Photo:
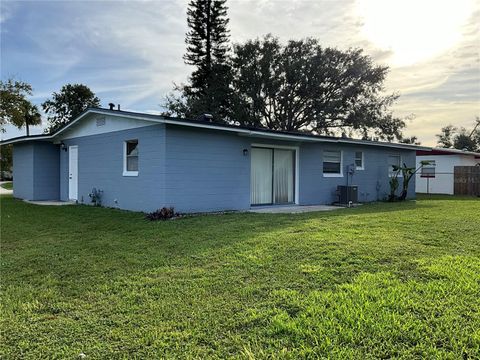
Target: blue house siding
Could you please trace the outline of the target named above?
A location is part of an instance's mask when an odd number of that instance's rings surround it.
[[[34,142],[15,144],[13,148],[13,157],[14,197],[30,200],[53,200],[59,198],[59,150],[57,146],[49,142],[39,142]]]
[[[390,148],[366,146],[310,143],[302,145],[300,151],[300,205],[329,204],[337,201],[336,190],[338,185],[347,185],[347,179],[349,185],[357,185],[359,201],[364,202],[376,201],[385,199],[389,193],[388,154],[400,154],[403,162],[410,166],[415,166],[415,151],[408,151]],[[343,152],[343,177],[323,177],[323,154],[324,150],[339,150]],[[353,176],[347,175],[347,167],[354,164],[355,151],[364,151],[364,170],[356,170]],[[414,179],[412,178],[409,188],[409,198],[415,198],[414,185]]]
[[[243,149],[250,149],[250,139],[234,133],[181,127],[173,125],[167,125],[166,142],[166,206],[174,206],[179,212],[199,212],[229,210],[247,210],[250,206],[250,156],[243,156]]]
[[[33,170],[34,170],[34,142],[25,143],[15,144],[13,147],[13,197],[29,200],[34,200],[34,188],[33,184],[34,176]]]
[[[103,191],[102,205],[137,211],[152,211],[165,206],[173,206],[179,212],[201,212],[231,210],[249,210],[250,204],[251,147],[255,145],[289,147],[298,149],[297,163],[298,170],[296,203],[301,205],[330,204],[337,201],[336,190],[338,185],[357,185],[359,190],[359,202],[383,200],[389,194],[388,158],[389,154],[398,154],[407,165],[415,167],[415,151],[373,145],[328,143],[327,142],[275,140],[248,134],[239,135],[234,131],[225,131],[170,124],[157,124],[129,129],[73,138],[56,138],[56,143],[62,141],[68,147],[78,145],[78,202],[90,204],[89,193],[95,188]],[[14,196],[31,200],[69,199],[69,152],[61,150],[59,145],[38,141],[14,144]],[[138,139],[139,159],[139,176],[123,176],[124,141]],[[325,150],[341,150],[343,158],[343,177],[324,177],[323,172],[323,157]],[[356,170],[353,176],[347,174],[347,167],[354,164],[355,151],[364,152],[364,170]],[[409,198],[413,198],[415,186],[413,178],[409,190]],[[244,148],[249,152],[244,155]]]
[[[60,150],[58,145],[46,142],[36,142],[34,145],[34,164],[33,168],[34,172],[33,190],[34,200],[55,200],[59,199],[59,164],[59,154]]]
[[[133,129],[63,140],[67,146],[78,145],[78,202],[83,203],[90,203],[89,193],[95,188],[103,191],[102,200],[102,205],[137,211],[151,211],[164,206],[165,162],[165,126],[160,124]],[[131,177],[123,176],[123,161],[124,141],[138,138],[139,158],[139,176]],[[61,200],[68,200],[68,178],[69,174],[68,167],[68,152],[61,151],[60,178]]]

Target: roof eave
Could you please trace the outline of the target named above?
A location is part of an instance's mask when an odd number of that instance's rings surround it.
[[[406,150],[424,150],[428,151],[432,149],[415,145],[377,142],[363,140],[339,138],[329,138],[310,135],[294,134],[289,134],[265,130],[255,130],[232,126],[224,126],[213,123],[192,122],[158,115],[145,116],[137,113],[116,111],[98,108],[88,108],[71,122],[59,129],[55,133],[48,135],[36,136],[13,138],[0,142],[3,145],[28,141],[37,140],[54,140],[67,130],[76,124],[82,119],[91,113],[128,117],[128,118],[149,121],[155,123],[161,123],[175,125],[218,130],[223,131],[233,132],[243,136],[284,140],[306,142],[334,143],[343,144],[348,144],[394,148]]]

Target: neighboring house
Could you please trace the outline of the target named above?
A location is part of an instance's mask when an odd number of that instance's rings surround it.
[[[137,211],[152,211],[165,206],[173,206],[179,212],[197,212],[231,210],[247,210],[256,205],[296,204],[301,205],[330,204],[338,200],[337,185],[357,185],[359,202],[382,200],[388,196],[391,166],[403,163],[414,167],[416,146],[321,136],[242,127],[122,111],[99,109],[88,109],[70,123],[53,134],[15,138],[3,142],[13,144],[14,197],[31,200],[75,200],[81,203],[90,203],[89,195],[94,187],[102,192],[102,205]],[[413,180],[410,185],[409,198],[415,198],[415,185]]]
[[[425,165],[416,175],[416,193],[443,194],[454,194],[454,166],[474,166],[480,163],[480,153],[464,151],[455,149],[435,148],[430,151],[423,150],[417,150],[417,167],[421,165],[421,161],[429,161],[429,165]]]

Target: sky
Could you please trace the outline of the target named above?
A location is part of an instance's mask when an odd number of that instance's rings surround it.
[[[359,46],[379,64],[390,66],[390,71],[385,86],[386,93],[398,92],[400,97],[393,108],[395,115],[414,118],[407,122],[406,136],[416,135],[423,145],[434,146],[439,129],[448,124],[472,128],[476,116],[480,116],[480,0],[227,0],[232,43],[241,42],[270,33],[284,41],[309,37],[317,38],[322,45],[346,49]],[[11,1],[1,0],[0,5],[0,68],[2,80],[11,77],[30,83],[34,87],[33,103],[40,104],[66,83],[84,83],[100,97],[105,108],[110,101],[121,105],[121,109],[153,113],[161,112],[165,96],[172,90],[173,84],[185,82],[193,68],[184,64],[187,0],[115,0]],[[24,135],[24,131],[8,126],[2,139]],[[42,133],[42,127],[35,127],[30,133]]]

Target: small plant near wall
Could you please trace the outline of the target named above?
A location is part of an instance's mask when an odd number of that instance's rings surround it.
[[[430,164],[430,161],[426,160],[420,162],[420,166],[418,168],[412,167],[408,167],[404,162],[403,166],[393,166],[394,173],[391,178],[389,182],[390,186],[390,194],[388,200],[391,201],[402,201],[406,199],[408,193],[408,189],[410,181],[415,174],[425,166]],[[402,190],[399,196],[396,196],[396,192],[399,186],[399,182],[398,178],[401,173],[403,179],[402,186]]]
[[[162,208],[157,210],[153,212],[149,213],[146,214],[145,218],[151,221],[164,220],[173,219],[171,218],[177,217],[181,214],[175,212],[174,208],[172,207],[166,208],[168,207],[164,207]]]
[[[89,197],[91,198],[91,202],[95,205],[93,206],[101,206],[101,199],[103,192],[103,190],[98,190],[95,188],[93,188],[91,194],[90,192]]]
[[[388,201],[395,201],[397,197],[395,194],[399,186],[398,175],[397,171],[390,179],[389,181],[390,189],[390,193],[388,199]]]

